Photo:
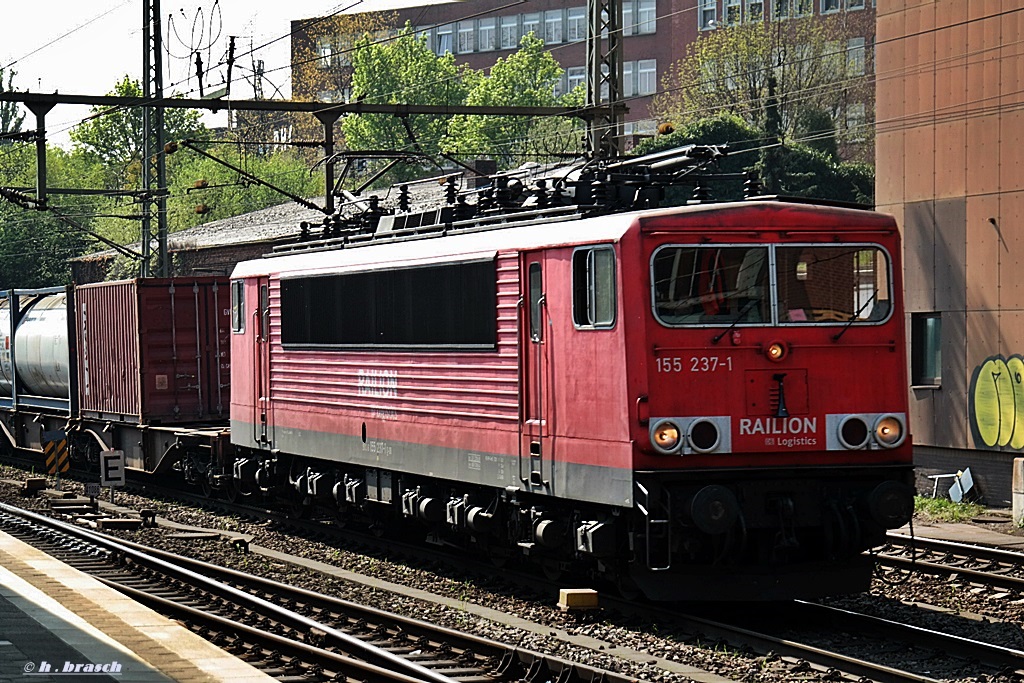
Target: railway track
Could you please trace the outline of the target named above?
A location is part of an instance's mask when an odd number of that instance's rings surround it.
[[[479,683],[483,681],[557,681],[561,683],[602,680],[611,683],[635,683],[635,679],[473,636],[220,567],[107,537],[41,515],[0,503],[0,528],[40,548],[160,612],[187,624],[191,629],[282,681],[342,680],[375,682]]]
[[[756,618],[758,610],[744,610],[743,618],[731,618],[720,608],[706,617],[693,610],[668,610],[602,595],[602,607],[606,614],[619,613],[658,622],[661,626],[668,625],[688,643],[760,654],[764,661],[793,675],[814,671],[837,680],[908,681],[918,682],[942,680],[931,676],[927,666],[919,664],[929,660],[932,653],[941,653],[947,659],[955,659],[959,664],[945,664],[946,668],[986,671],[994,675],[1003,672],[1015,675],[1024,674],[1021,652],[953,636],[941,632],[854,613],[849,610],[828,611],[823,606],[804,603],[787,604]],[[266,509],[267,519],[305,529],[305,533],[316,534],[316,523],[292,519]],[[891,656],[894,642],[918,652],[920,656],[901,659],[912,664],[905,666]],[[307,607],[314,614],[326,613],[331,608],[306,603],[306,597],[299,593],[287,603]],[[1014,566],[1001,552],[989,555],[1004,561],[1000,575],[1005,578],[1007,566]],[[817,624],[817,629],[790,628],[791,624]],[[851,650],[838,645],[844,640],[859,644]],[[955,566],[960,573],[970,561],[962,558]],[[542,590],[554,592],[556,583],[548,582]],[[253,505],[245,514],[256,515],[261,509]],[[272,581],[271,590],[280,593],[280,584]],[[212,574],[223,569],[211,567],[202,570]],[[976,560],[973,564],[992,563],[994,559]],[[837,634],[823,642],[822,633]],[[219,509],[226,501],[217,501],[211,505]],[[245,648],[238,646],[235,651],[245,652]],[[268,591],[263,594],[268,597],[275,594]],[[320,536],[326,534],[321,525]]]
[[[934,539],[924,539],[890,532],[887,536],[888,544],[877,551],[877,559],[882,566],[893,569],[927,572],[942,575],[957,574],[965,580],[981,586],[1024,593],[1024,554],[999,548]]]
[[[779,644],[777,652],[801,657],[830,671],[861,676],[871,681],[916,682],[948,680],[951,673],[996,676],[1004,676],[1009,680],[1020,680],[1024,675],[1024,652],[922,626],[811,602],[795,601],[767,609],[745,607],[720,615],[720,619],[734,627],[756,633],[773,633]]]

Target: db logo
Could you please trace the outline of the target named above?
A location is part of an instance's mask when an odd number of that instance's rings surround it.
[[[1000,355],[991,357],[975,369],[971,379],[969,399],[969,413],[976,446],[1024,448],[1024,358],[1016,354],[1007,359]]]

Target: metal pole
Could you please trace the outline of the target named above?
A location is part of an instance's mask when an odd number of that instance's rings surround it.
[[[169,273],[167,245],[166,184],[166,168],[164,152],[165,137],[164,124],[162,59],[162,38],[160,18],[160,0],[144,0],[143,5],[144,18],[143,93],[147,101],[155,100],[155,104],[143,107],[143,186],[142,253],[143,257],[141,273],[143,277],[167,277]],[[156,221],[155,231],[153,226],[154,212]]]
[[[47,174],[45,116],[54,105],[49,103],[27,103],[26,105],[36,117],[36,198],[39,203],[38,210],[44,210],[47,200]]]
[[[328,215],[334,214],[334,164],[331,160],[334,154],[334,139],[333,126],[341,114],[333,111],[315,113],[316,118],[324,125],[324,153],[329,162],[324,164],[325,172],[325,207],[324,212]]]

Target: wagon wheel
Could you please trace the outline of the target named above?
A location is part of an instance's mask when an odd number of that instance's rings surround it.
[[[215,492],[209,480],[207,473],[202,473],[198,478],[198,483],[201,492],[204,498],[210,499],[215,497]]]

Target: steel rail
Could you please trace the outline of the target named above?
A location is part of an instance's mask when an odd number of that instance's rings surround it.
[[[390,652],[383,650],[330,626],[283,608],[273,603],[230,586],[218,583],[196,572],[143,552],[111,538],[26,510],[22,510],[0,502],[0,510],[59,530],[64,533],[116,551],[144,566],[153,566],[212,592],[225,594],[234,600],[272,614],[286,623],[298,624],[308,631],[320,631],[349,650],[357,652],[371,661],[383,662],[417,679],[431,683],[455,683],[454,680]]]
[[[981,662],[997,668],[1010,667],[1019,672],[1024,672],[1024,651],[1009,648],[913,625],[839,608],[802,601],[794,601],[809,617],[833,626],[847,621],[875,637],[883,635],[898,639],[902,642],[916,642],[924,646],[934,648],[952,656]]]

